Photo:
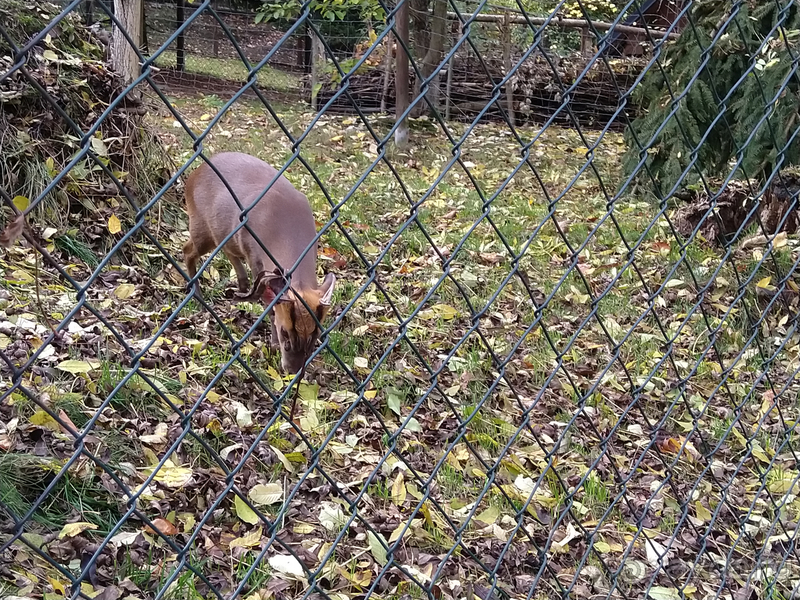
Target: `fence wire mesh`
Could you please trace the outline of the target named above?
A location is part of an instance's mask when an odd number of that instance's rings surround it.
[[[610,28],[588,24],[580,53],[560,57],[544,45],[544,33],[559,25],[563,2],[542,18],[515,6],[527,29],[523,50],[493,65],[473,36],[481,9],[448,2],[455,35],[433,62],[397,32],[402,6],[378,3],[385,22],[349,60],[337,55],[306,1],[293,21],[266,46],[247,54],[211,0],[187,5],[184,24],[137,54],[136,79],[125,85],[108,68],[114,36],[84,20],[79,0],[61,6],[1,0],[0,187],[6,213],[0,310],[0,594],[11,597],[52,598],[497,598],[796,598],[800,587],[796,526],[800,506],[795,431],[798,413],[797,182],[798,6],[790,1],[677,3],[668,31],[646,26],[650,2],[624,4]],[[244,151],[270,163],[308,197],[318,223],[304,252],[318,255],[317,279],[336,274],[333,301],[305,370],[283,374],[268,323],[275,303],[234,296],[235,269],[216,246],[192,278],[183,260],[189,228],[182,198],[188,174],[224,151]],[[218,24],[246,75],[232,94],[172,88],[155,65],[199,19]],[[270,61],[308,32],[316,39],[334,76],[313,111],[270,94]],[[362,109],[358,83],[389,54],[396,60],[408,51],[419,91],[399,118]],[[445,119],[443,96],[430,92],[465,52],[488,97],[461,121]],[[649,49],[632,68],[610,50],[636,14]],[[595,114],[574,103],[599,76],[608,82]],[[235,220],[270,250],[258,221],[242,209]],[[523,120],[542,80],[551,96]],[[93,8],[119,31],[121,18],[100,2]],[[403,120],[411,129],[408,147],[392,143]],[[590,3],[574,2],[569,16],[592,17]],[[289,284],[296,288],[295,264],[284,264]],[[336,104],[349,105],[351,115],[333,114]],[[251,177],[241,167],[231,187]]]

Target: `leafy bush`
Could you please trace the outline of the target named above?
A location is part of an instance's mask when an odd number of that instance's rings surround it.
[[[795,136],[800,118],[797,99],[800,92],[800,83],[793,71],[793,60],[800,49],[800,10],[795,2],[785,8],[776,2],[738,4],[736,15],[730,15],[731,3],[720,0],[695,3],[692,13],[693,27],[687,27],[661,60],[666,69],[651,69],[633,96],[645,111],[626,131],[627,152],[622,161],[628,175],[635,172],[640,161],[639,144],[646,145],[652,140],[647,153],[646,165],[665,194],[679,182],[685,186],[698,182],[697,169],[693,169],[681,180],[693,156],[697,156],[696,164],[707,176],[726,176],[731,169],[730,162],[741,151],[743,175],[766,180],[774,168],[799,163],[800,147]],[[765,109],[769,111],[769,121],[764,121]],[[673,98],[681,97],[674,110]],[[643,168],[637,177],[647,177]],[[707,48],[711,54],[706,61]]]

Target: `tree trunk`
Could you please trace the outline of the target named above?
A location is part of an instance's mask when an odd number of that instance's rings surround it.
[[[131,46],[120,28],[115,25],[112,33],[111,54],[112,64],[115,70],[122,78],[126,84],[131,83],[141,73],[138,56],[135,48]],[[114,14],[119,23],[137,47],[139,46],[140,25],[141,13],[140,4],[143,0],[114,0]]]
[[[395,83],[396,87],[396,120],[400,120],[400,118],[409,106],[409,57],[406,51],[409,41],[409,0],[400,0],[401,4],[396,17],[396,35],[397,39]],[[395,131],[395,143],[398,148],[403,148],[407,145],[409,135],[407,119],[403,119]]]
[[[428,45],[420,68],[422,79],[426,79],[439,70],[441,61],[444,53],[445,36],[447,21],[447,0],[434,0],[433,9],[429,26]],[[427,94],[427,98],[438,111],[439,87],[439,78],[438,74],[430,83]],[[417,116],[428,111],[427,103],[423,100],[416,105],[414,112]],[[416,94],[420,93],[421,81],[415,86]]]
[[[143,54],[149,54],[147,31],[147,25],[145,15],[145,11],[144,0],[138,0],[139,5],[140,19],[139,39],[140,43],[140,48]]]

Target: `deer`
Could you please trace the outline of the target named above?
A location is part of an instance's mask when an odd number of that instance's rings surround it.
[[[224,152],[213,156],[193,171],[187,179],[184,192],[189,223],[189,238],[183,248],[184,263],[191,278],[197,276],[197,264],[201,257],[216,249],[240,223],[241,210],[231,194],[231,190],[246,211],[249,207],[248,226],[279,264],[275,264],[246,228],[242,226],[221,249],[235,270],[238,288],[235,297],[252,302],[262,301],[266,305],[277,299],[269,314],[271,329],[271,347],[280,349],[282,370],[293,375],[304,369],[320,334],[319,326],[329,313],[336,277],[328,272],[319,286],[316,271],[317,248],[315,220],[308,199],[282,175],[264,192],[277,175],[277,170],[257,157],[237,152]],[[287,289],[286,269],[291,268],[302,254],[313,243],[291,276],[291,288]],[[250,289],[245,262],[253,275],[253,285]],[[197,297],[202,297],[197,279],[193,291]]]

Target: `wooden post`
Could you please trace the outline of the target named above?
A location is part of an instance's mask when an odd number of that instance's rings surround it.
[[[84,17],[85,23],[88,27],[94,23],[94,0],[85,0],[84,5]]]
[[[392,69],[392,53],[393,37],[390,31],[385,37],[386,53],[384,59],[384,74],[383,87],[381,99],[380,112],[385,113],[387,109],[387,99],[389,91],[390,78]]]
[[[410,58],[407,51],[409,42],[409,0],[400,0],[400,7],[396,14],[396,31],[398,39],[396,57],[395,83],[396,87],[396,121],[400,121],[399,125],[395,131],[395,143],[398,148],[403,148],[407,145],[409,136],[408,123],[407,119],[400,120],[402,115],[408,108],[410,103],[409,92],[409,64]]]
[[[452,104],[451,100],[452,96],[452,83],[453,73],[456,62],[456,57],[455,53],[450,58],[447,69],[446,86],[445,113],[445,121],[449,121],[451,117],[451,108]],[[450,32],[451,41],[458,36],[459,30],[459,22],[455,19]]]
[[[310,33],[312,40],[311,65],[311,109],[317,111],[317,101],[318,89],[320,81],[320,64],[324,56],[324,49],[321,41],[316,33],[312,31]]]
[[[510,11],[505,10],[504,15],[502,36],[503,44],[503,56],[505,75],[507,76],[510,72],[512,67],[511,50],[512,43]],[[505,89],[507,104],[507,109],[510,123],[513,127],[515,124],[513,86],[511,79],[506,82]]]
[[[218,58],[219,54],[219,43],[221,27],[217,22],[212,20],[213,31],[212,46],[212,50],[214,58]],[[218,9],[218,4],[216,0],[213,0],[213,7],[215,11]]]
[[[451,99],[452,81],[453,69],[455,60],[455,56],[452,56],[447,68],[446,85],[445,114],[445,121],[449,121],[451,117]]]
[[[593,52],[593,39],[589,31],[589,27],[582,27],[581,30],[581,52],[582,56],[590,56]]]
[[[185,71],[185,37],[184,32],[181,32],[176,39],[176,67],[177,71],[181,72]],[[185,20],[185,0],[177,0],[176,7],[176,30],[182,26]]]
[[[304,33],[303,37],[304,43],[303,64],[304,68],[304,73],[310,74],[312,61],[311,58],[313,50],[313,46],[311,34],[311,30],[308,24],[308,20],[304,24]]]

